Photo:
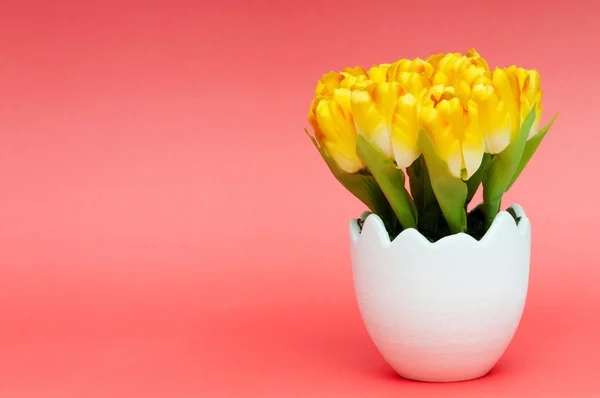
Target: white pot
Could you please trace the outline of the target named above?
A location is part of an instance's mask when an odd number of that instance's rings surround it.
[[[530,223],[520,206],[512,205],[520,220],[518,224],[506,210],[499,213],[484,237],[479,241],[464,233],[450,235],[432,244],[415,229],[406,229],[391,242],[381,219],[375,214],[363,213],[362,220],[366,216],[362,232],[356,220],[350,222],[351,247],[354,283],[359,309],[369,335],[384,358],[400,376],[414,380],[433,382],[463,381],[480,377],[488,373],[504,353],[515,333],[521,318],[527,294],[530,256]]]

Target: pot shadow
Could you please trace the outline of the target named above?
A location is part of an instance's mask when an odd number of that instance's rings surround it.
[[[343,330],[328,329],[326,334],[313,332],[301,341],[295,340],[298,349],[302,351],[303,355],[312,357],[315,361],[339,372],[351,374],[364,380],[379,381],[389,383],[412,385],[469,385],[483,383],[491,381],[498,382],[510,375],[513,361],[508,358],[503,358],[485,375],[476,379],[454,382],[439,383],[418,381],[405,378],[401,376],[388,364],[372,342],[365,330],[357,327],[352,328],[348,327]]]
[[[512,357],[503,358],[488,374],[480,378],[468,381],[449,383],[426,383],[407,379],[400,376],[389,366],[372,341],[367,332],[356,309],[350,306],[333,308],[321,307],[318,312],[309,307],[302,306],[292,310],[291,306],[284,308],[270,308],[257,318],[250,313],[237,317],[229,317],[228,336],[237,336],[225,339],[222,343],[227,353],[239,363],[245,363],[249,366],[266,366],[286,372],[306,372],[307,378],[316,371],[320,373],[360,379],[364,382],[395,383],[409,384],[413,386],[435,384],[439,385],[458,384],[471,384],[492,380],[500,381],[510,376],[514,364],[519,363],[518,358]],[[220,332],[219,339],[227,336]],[[239,340],[237,344],[232,344],[231,340]],[[288,316],[292,312],[296,316]],[[238,333],[243,330],[243,335]]]

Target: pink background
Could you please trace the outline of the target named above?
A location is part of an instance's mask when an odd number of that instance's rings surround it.
[[[591,1],[443,2],[226,1],[1,1],[0,5],[0,397],[380,397],[600,397],[600,273],[597,230],[600,219],[596,171],[600,166],[598,147],[599,38],[598,7]],[[313,89],[322,73],[347,66],[366,65],[438,52],[463,51],[474,46],[493,65],[516,64],[541,71],[546,122],[559,111],[557,122],[524,174],[506,197],[505,206],[516,201],[525,207],[534,227],[530,293],[521,327],[504,358],[489,376],[472,382],[442,385],[421,384],[397,378],[376,351],[364,329],[354,300],[346,223],[362,211],[362,205],[337,184],[303,132]]]

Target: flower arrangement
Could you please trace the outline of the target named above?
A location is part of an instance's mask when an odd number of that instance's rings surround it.
[[[308,118],[314,132],[310,137],[336,179],[347,189],[383,220],[391,240],[404,229],[415,228],[432,242],[456,233],[466,233],[478,239],[483,236],[500,210],[502,197],[517,179],[540,144],[556,117],[544,128],[539,127],[542,110],[542,95],[539,72],[513,66],[491,70],[484,59],[473,48],[464,54],[454,53],[433,55],[425,59],[403,59],[391,64],[376,65],[367,70],[361,67],[347,68],[340,72],[330,72],[322,76],[317,85]],[[483,203],[469,212],[468,207],[479,186],[483,186]]]

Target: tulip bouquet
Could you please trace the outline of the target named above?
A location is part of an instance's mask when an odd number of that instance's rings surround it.
[[[309,135],[331,171],[340,183],[383,220],[391,240],[404,229],[415,228],[432,242],[456,233],[466,233],[478,239],[483,236],[500,210],[502,196],[514,183],[538,147],[554,120],[543,128],[539,127],[542,108],[539,72],[513,66],[491,70],[485,60],[473,49],[463,54],[456,53],[432,55],[426,59],[403,59],[391,64],[375,65],[368,70],[358,67],[325,74],[317,84],[308,119],[314,131],[314,136]],[[483,203],[469,212],[468,207],[479,186],[483,186]]]

